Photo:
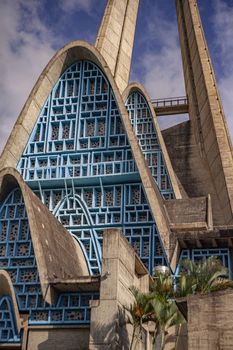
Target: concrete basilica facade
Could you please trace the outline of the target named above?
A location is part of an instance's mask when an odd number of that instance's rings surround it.
[[[125,323],[124,307],[134,300],[129,288],[135,286],[144,292],[150,291],[154,266],[167,265],[174,274],[178,273],[180,261],[185,258],[196,260],[214,255],[219,257],[232,275],[233,201],[233,163],[231,142],[197,6],[196,0],[175,0],[187,98],[152,103],[144,87],[137,83],[128,84],[139,0],[109,0],[98,33],[95,46],[82,41],[71,42],[56,53],[41,74],[17,120],[0,159],[0,349],[42,350],[53,349],[128,349],[132,335],[132,327]],[[209,300],[205,297],[189,300],[188,333],[184,331],[178,343],[175,332],[167,349],[184,349],[230,349],[233,343],[231,313],[232,292],[223,292]],[[185,112],[189,114],[189,120],[161,132],[157,120],[157,115],[178,114]],[[138,349],[152,349],[150,329],[145,327],[145,336],[138,345]],[[219,310],[223,310],[228,324],[223,327]]]

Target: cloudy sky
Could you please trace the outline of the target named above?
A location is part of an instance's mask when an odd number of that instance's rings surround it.
[[[0,144],[0,152],[3,147],[16,120],[28,96],[38,77],[49,60],[56,51],[70,41],[79,39],[94,43],[96,35],[107,0],[0,0]],[[152,98],[179,96],[185,95],[175,11],[174,0],[141,0],[138,18],[132,67],[131,80],[136,80],[143,83]],[[198,0],[205,31],[221,94],[230,132],[233,140],[233,0]],[[163,128],[175,118],[171,117],[160,121]]]

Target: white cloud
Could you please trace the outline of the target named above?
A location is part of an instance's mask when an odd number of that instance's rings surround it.
[[[215,0],[214,5],[215,10],[213,18],[213,25],[215,34],[216,54],[221,63],[220,65],[221,73],[222,73],[219,79],[218,84],[221,95],[226,117],[229,131],[233,141],[233,6],[228,4],[225,0]]]
[[[94,2],[93,0],[60,0],[59,3],[59,5],[63,11],[67,12],[67,13],[75,10],[76,11],[84,11],[89,14],[91,14],[91,12]]]
[[[177,25],[175,21],[171,21],[166,19],[164,14],[160,12],[156,6],[153,15],[154,20],[149,22],[149,32],[150,40],[155,44],[155,48],[159,47],[160,50],[146,52],[143,58],[143,63],[146,73],[144,78],[145,84],[151,96],[160,97],[167,97],[183,95],[185,90],[184,87],[181,56],[178,37]]]
[[[40,7],[43,2],[39,0],[6,0],[0,2],[0,77],[1,81],[0,86],[0,152],[34,84],[45,66],[54,53],[54,43],[60,40],[42,21],[39,15]],[[145,51],[137,61],[144,73],[143,82],[151,97],[155,98],[177,96],[185,94],[183,79],[182,65],[176,20],[168,20],[166,14],[161,13],[155,5],[148,15],[148,22],[147,34],[151,43],[156,43],[156,51],[151,44],[150,50],[144,42]],[[221,75],[219,79],[219,86],[228,123],[230,132],[233,139],[233,19],[233,7],[224,0],[214,0],[213,26],[215,33],[216,52],[221,58]],[[76,10],[90,13],[95,0],[58,0],[60,8],[66,13]],[[171,123],[165,118],[161,118],[161,127],[167,127]],[[170,117],[173,123],[181,121],[180,117]]]
[[[176,20],[167,19],[167,13],[162,13],[156,5],[149,15],[147,33],[149,39],[154,45],[154,49],[147,50],[141,57],[140,63],[144,70],[143,82],[149,94],[153,98],[180,96],[185,95],[182,64],[179,40]],[[233,6],[226,2],[226,0],[214,0],[212,17],[212,29],[214,33],[213,40],[210,44],[217,46],[214,52],[217,57],[211,57],[217,59],[221,62],[218,83],[219,88],[231,137],[233,140],[233,38]],[[163,117],[159,118],[159,124],[162,129],[180,122],[187,119],[183,116]]]
[[[40,0],[0,0],[0,77],[1,81],[0,86],[0,154],[4,146],[15,122],[35,83],[44,68],[55,52],[54,47],[57,47],[59,43],[63,46],[66,33],[55,34],[53,26],[49,26],[49,22],[42,22],[41,15],[45,9],[44,7],[46,3]],[[57,19],[64,28],[64,15],[70,16],[74,10],[75,12],[84,11],[90,15],[94,4],[96,4],[96,0],[58,0],[57,5],[60,9],[60,17]],[[66,20],[70,20],[67,16]],[[86,35],[88,37],[88,30]]]
[[[182,63],[179,42],[177,26],[175,19],[174,21],[168,20],[166,14],[161,12],[156,5],[150,13],[150,18],[148,18],[148,36],[150,41],[154,44],[154,49],[151,48],[143,54],[140,60],[141,66],[144,70],[143,83],[151,98],[163,98],[170,97],[185,96],[185,92],[182,67]],[[170,117],[159,118],[159,123],[161,128],[165,128],[183,121],[183,120],[187,120],[187,117],[175,116]]]
[[[47,63],[54,53],[53,46],[54,38],[52,34],[48,29],[41,21],[39,17],[39,10],[40,2],[35,0],[29,2],[25,0],[17,0],[9,1],[1,1],[0,18],[0,49],[1,47],[0,58],[1,62],[0,69],[0,80],[1,78],[0,90],[0,152],[3,147],[17,117],[39,75]]]

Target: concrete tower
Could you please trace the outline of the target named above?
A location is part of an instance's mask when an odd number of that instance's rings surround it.
[[[128,84],[139,0],[109,0],[98,33],[95,46],[82,41],[72,42],[57,52],[45,68],[26,102],[3,151],[0,162],[0,346],[24,350],[47,349],[69,350],[82,349],[129,349],[133,328],[125,322],[124,306],[134,302],[130,287],[134,286],[147,293],[151,285],[154,265],[167,265],[175,275],[179,272],[180,261],[185,258],[196,259],[218,256],[231,273],[232,253],[232,230],[233,172],[232,149],[196,2],[192,0],[177,0],[176,4],[187,97],[182,105],[171,99],[168,106],[151,101],[143,86],[137,83]],[[190,120],[161,132],[155,115],[176,114],[185,111],[189,113]],[[145,326],[143,336],[138,342],[138,349],[152,349],[152,335],[149,328]],[[193,344],[191,330],[188,344]],[[185,341],[179,349],[188,348]]]
[[[232,148],[220,96],[217,87],[215,76],[203,30],[196,0],[190,1],[176,1],[178,25],[180,36],[182,58],[186,90],[189,102],[189,112],[192,130],[199,153],[201,159],[206,169],[206,177],[202,179],[201,183],[195,183],[198,194],[203,195],[211,193],[212,198],[214,223],[221,225],[232,224],[233,195],[232,178],[233,171]],[[195,168],[198,165],[193,163],[192,171],[195,175]],[[208,183],[208,188],[204,183]]]

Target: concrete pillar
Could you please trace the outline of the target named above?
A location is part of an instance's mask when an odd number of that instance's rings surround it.
[[[135,32],[137,15],[139,3],[139,0],[109,0],[107,5],[97,37],[95,46],[105,59],[113,75],[121,93],[122,93],[127,86],[129,81],[130,69],[132,56],[132,52]]]
[[[129,288],[134,285],[143,292],[149,292],[149,286],[150,278],[145,267],[141,264],[134,251],[119,229],[110,229],[105,231],[104,236],[103,245],[102,274],[99,300],[91,301],[91,321],[89,350],[106,349],[129,349],[132,335],[132,326],[126,322],[127,317],[125,313],[124,306],[129,306],[134,303],[134,298]],[[145,336],[138,344],[137,350],[141,350],[145,348],[145,344],[147,336],[145,329]],[[150,350],[149,345],[146,349]]]
[[[203,159],[208,170],[216,193],[214,200],[220,204],[220,209],[222,217],[222,221],[217,224],[227,224],[233,222],[233,187],[232,183],[233,177],[233,168],[232,147],[222,106],[211,61],[208,50],[200,17],[196,0],[176,0],[177,15],[181,46],[185,84],[189,102],[189,113],[193,130],[200,154]],[[219,215],[217,208],[218,206],[213,203],[214,217]]]

